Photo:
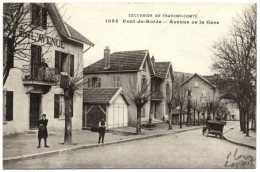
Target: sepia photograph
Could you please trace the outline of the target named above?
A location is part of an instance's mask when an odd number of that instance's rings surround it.
[[[2,17],[2,78],[2,163],[2,170],[37,170],[78,169],[256,169],[257,98],[257,3],[252,1],[245,2],[173,2],[124,1],[96,2],[92,1],[70,2],[11,2],[5,1],[1,3]]]

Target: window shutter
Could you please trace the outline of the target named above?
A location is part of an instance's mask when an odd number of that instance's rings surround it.
[[[10,66],[10,68],[13,68],[14,66],[14,55],[13,57],[14,53],[11,53],[11,48],[13,45],[12,46],[13,42],[12,39],[8,38],[7,41],[7,59],[9,60],[7,60]]]
[[[92,79],[88,78],[88,88],[91,88],[91,80]]]
[[[13,119],[13,91],[7,91],[6,94],[6,121],[12,121]]]
[[[47,29],[47,10],[44,6],[42,9],[42,27],[43,29]]]
[[[71,77],[74,77],[74,55],[70,55],[70,73]]]
[[[58,74],[60,74],[61,68],[61,53],[59,51],[55,51],[55,67],[57,70]]]
[[[60,114],[60,96],[57,94],[55,94],[54,97],[54,118],[59,118]]]
[[[33,20],[31,21],[33,25],[36,25],[37,24],[36,20],[37,22],[37,5],[36,4],[32,4],[31,7],[31,11],[32,15],[31,13],[32,18],[31,19]]]

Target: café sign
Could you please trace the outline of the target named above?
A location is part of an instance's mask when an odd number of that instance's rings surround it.
[[[38,42],[49,45],[49,46],[53,46],[64,49],[65,47],[65,42],[59,39],[45,35],[45,34],[38,33],[31,31],[32,32],[25,31],[21,26],[19,29],[19,35],[22,37],[27,38],[36,42]]]

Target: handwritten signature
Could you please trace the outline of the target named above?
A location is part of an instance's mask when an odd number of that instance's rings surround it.
[[[238,153],[238,149],[236,149],[234,154],[231,153],[233,152],[228,153],[226,163],[225,161],[224,167],[233,167],[237,168],[242,167],[242,168],[248,166],[255,166],[255,163],[256,159],[251,155],[239,155]]]

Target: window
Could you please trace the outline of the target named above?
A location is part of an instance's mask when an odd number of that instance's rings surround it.
[[[46,7],[42,7],[36,4],[32,4],[32,11],[31,9],[32,13],[31,15],[32,17],[32,24],[38,27],[42,27],[44,29],[48,28],[47,27],[47,11]]]
[[[97,77],[92,77],[92,83],[91,81],[92,85],[92,88],[97,88]]]
[[[147,81],[146,76],[143,75],[142,77],[141,84],[141,89],[145,91],[147,88]]]
[[[146,71],[146,60],[143,65],[143,70]]]
[[[58,71],[59,75],[62,72],[67,72],[72,78],[74,75],[74,55],[63,53],[64,52],[55,51],[55,67]]]
[[[120,79],[120,77],[118,76],[113,76],[114,87],[121,87],[122,85]]]
[[[152,82],[152,91],[155,92],[156,90],[156,82]]]
[[[142,108],[142,117],[145,117],[146,116],[145,111],[145,104]]]
[[[64,107],[65,103],[64,100],[64,96],[62,95],[55,94],[54,97],[54,118],[60,118],[61,116],[65,117],[65,105]]]
[[[9,64],[11,69],[12,68],[14,67],[14,57],[12,53],[9,53],[12,51],[10,50],[12,46],[13,41],[12,43],[12,39],[3,37],[3,52],[4,50],[3,57],[3,64],[5,67],[8,61]]]
[[[6,102],[5,107],[6,116],[5,117],[6,121],[12,121],[13,119],[13,91],[6,91],[5,99],[6,97],[5,104]]]
[[[87,87],[90,88],[91,88],[91,78],[87,78]]]
[[[202,97],[206,97],[206,90],[202,90]]]
[[[166,94],[167,96],[170,95],[170,86],[168,82],[166,85]]]
[[[194,87],[197,88],[199,87],[199,85],[198,81],[196,81]]]

